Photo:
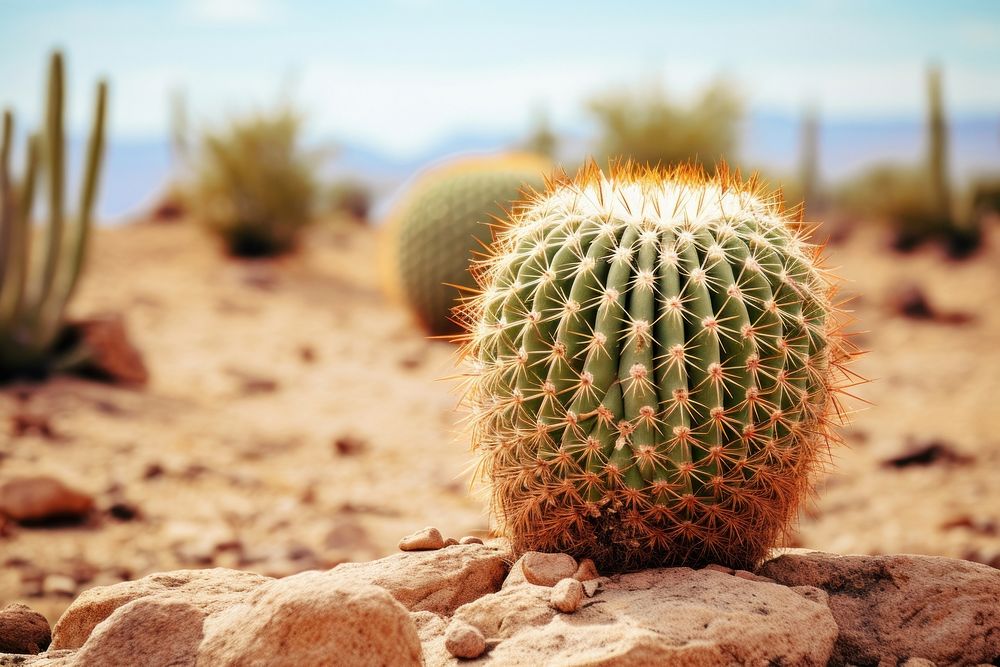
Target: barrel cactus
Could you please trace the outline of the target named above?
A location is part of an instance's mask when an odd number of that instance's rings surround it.
[[[540,188],[549,162],[533,155],[517,153],[457,159],[429,170],[417,178],[391,214],[384,239],[384,253],[390,290],[402,298],[422,325],[433,334],[454,334],[461,328],[452,320],[452,310],[464,290],[472,289],[475,283],[468,270],[470,261],[491,239],[490,224],[506,216],[526,194],[526,189]]]
[[[561,551],[593,559],[606,571],[715,562],[744,568],[756,565],[789,525],[823,454],[836,436],[832,426],[841,414],[837,395],[850,379],[845,364],[853,352],[839,329],[833,282],[822,267],[819,248],[808,243],[778,199],[726,172],[710,177],[691,167],[664,170],[617,164],[607,176],[591,163],[574,178],[558,178],[511,217],[475,270],[480,290],[460,307],[468,326],[464,346],[473,443],[480,456],[480,471],[490,482],[493,514],[517,550]]]

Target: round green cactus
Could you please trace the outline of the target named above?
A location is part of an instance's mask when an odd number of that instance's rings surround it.
[[[491,223],[506,216],[513,206],[525,196],[525,188],[540,188],[543,182],[542,172],[549,166],[542,158],[521,154],[460,159],[431,170],[418,179],[391,216],[387,241],[390,246],[389,270],[395,291],[400,293],[416,317],[427,330],[435,334],[456,333],[461,328],[450,317],[462,291],[472,289],[475,283],[468,270],[473,255],[491,242]]]
[[[852,354],[838,327],[831,280],[821,267],[818,248],[807,243],[775,198],[765,197],[755,185],[724,175],[708,178],[692,167],[667,171],[619,165],[607,177],[591,163],[574,179],[560,179],[513,216],[476,272],[481,291],[462,306],[468,329],[464,352],[469,364],[467,399],[472,408],[473,444],[481,455],[480,468],[491,484],[493,513],[517,550],[563,551],[595,560],[606,572],[658,565],[694,565],[716,562],[742,568],[756,565],[789,524],[821,456],[834,436],[830,424],[840,414],[837,393],[849,379],[844,364]]]

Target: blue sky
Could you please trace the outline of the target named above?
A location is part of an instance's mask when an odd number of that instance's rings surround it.
[[[689,97],[717,75],[733,81],[752,110],[793,114],[809,103],[831,118],[916,117],[924,112],[923,68],[930,59],[943,64],[951,114],[1000,114],[1000,2],[993,0],[887,2],[852,0],[777,1],[757,4],[737,1],[637,2],[460,2],[456,0],[375,0],[347,3],[262,0],[142,1],[0,0],[0,103],[37,118],[45,53],[54,45],[66,48],[70,75],[71,123],[78,128],[87,123],[92,82],[103,73],[113,85],[112,122],[119,136],[154,137],[166,133],[169,91],[183,88],[196,119],[210,120],[272,101],[285,89],[308,111],[312,133],[371,146],[401,156],[415,154],[450,135],[465,132],[510,132],[526,127],[536,109],[547,108],[558,126],[576,127],[587,121],[583,103],[609,87],[634,87],[658,80],[681,97]]]

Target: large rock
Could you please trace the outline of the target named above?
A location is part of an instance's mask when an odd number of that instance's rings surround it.
[[[206,612],[193,605],[173,597],[144,597],[117,608],[109,617],[97,625],[83,646],[76,654],[75,665],[125,666],[130,665],[194,665],[202,637],[202,627]]]
[[[457,609],[453,617],[477,627],[489,641],[498,642],[488,655],[498,664],[617,665],[683,664],[690,665],[772,664],[825,665],[833,649],[838,630],[822,592],[808,587],[797,591],[780,585],[742,579],[714,571],[670,568],[620,575],[603,580],[603,590],[570,617],[550,608],[549,599],[552,589],[525,582],[504,587],[501,591],[478,599]],[[448,663],[438,637],[426,647],[429,664]]]
[[[241,571],[218,568],[203,570],[183,570],[151,574],[141,579],[87,590],[74,601],[57,622],[53,632],[52,649],[78,648],[84,645],[94,628],[121,607],[140,598],[153,597],[159,600],[180,600],[200,610],[205,614],[220,610],[242,601],[243,597],[271,579],[260,575]]]
[[[51,633],[49,623],[44,616],[24,604],[12,603],[0,610],[0,653],[23,654],[36,654],[44,650],[49,646],[51,639]]]
[[[498,590],[506,575],[512,556],[506,541],[496,540],[486,544],[453,545],[436,551],[402,553],[370,562],[342,564],[330,571],[330,575],[340,579],[377,585],[386,589],[401,603],[411,611],[429,611],[440,614],[449,614],[461,605]]]
[[[56,478],[45,476],[14,477],[0,485],[0,512],[17,522],[32,523],[64,519],[79,520],[93,510],[95,503],[91,496],[71,488]]]
[[[958,665],[997,662],[1000,657],[1000,570],[976,563],[940,557],[908,555],[880,556],[843,556],[817,552],[795,552],[766,562],[759,570],[761,574],[790,586],[806,585],[821,588],[829,594],[829,605],[840,628],[840,633],[833,656],[833,664],[874,664],[884,661],[888,664],[912,658],[924,658],[941,665]]]
[[[211,616],[204,624],[204,639],[197,654],[198,664],[222,666],[295,666],[299,665],[418,666],[422,664],[420,641],[416,629],[405,608],[383,589],[372,585],[341,579],[322,572],[307,572],[268,583],[249,595],[247,601]]]

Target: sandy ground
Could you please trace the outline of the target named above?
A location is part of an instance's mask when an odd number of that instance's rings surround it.
[[[202,233],[188,224],[139,224],[98,231],[88,275],[74,307],[77,313],[124,312],[134,341],[144,353],[152,378],[146,390],[132,390],[69,378],[0,390],[0,480],[24,474],[51,474],[95,496],[102,511],[82,527],[18,528],[0,540],[0,602],[23,600],[54,620],[78,590],[160,570],[219,565],[279,575],[387,555],[403,534],[432,523],[449,535],[486,534],[484,499],[469,492],[470,453],[457,428],[455,385],[441,379],[453,373],[453,350],[447,343],[426,341],[402,310],[384,301],[378,289],[374,231],[358,228],[316,231],[296,257],[278,261],[238,262],[224,258]],[[872,405],[856,415],[814,502],[805,512],[793,544],[841,552],[942,554],[1000,564],[1000,439],[996,427],[1000,389],[1000,309],[986,305],[1000,302],[1000,236],[994,235],[989,252],[963,264],[947,263],[933,249],[906,256],[889,253],[875,231],[865,231],[831,252],[854,300],[861,344],[871,351],[856,368],[874,381],[857,392]],[[899,316],[890,305],[893,292],[908,280],[917,281],[940,311],[971,314],[970,322],[916,321]],[[927,465],[885,466],[886,460],[935,443]],[[15,432],[18,415],[45,417],[53,433]],[[139,516],[127,521],[106,510],[116,503],[135,507]]]

